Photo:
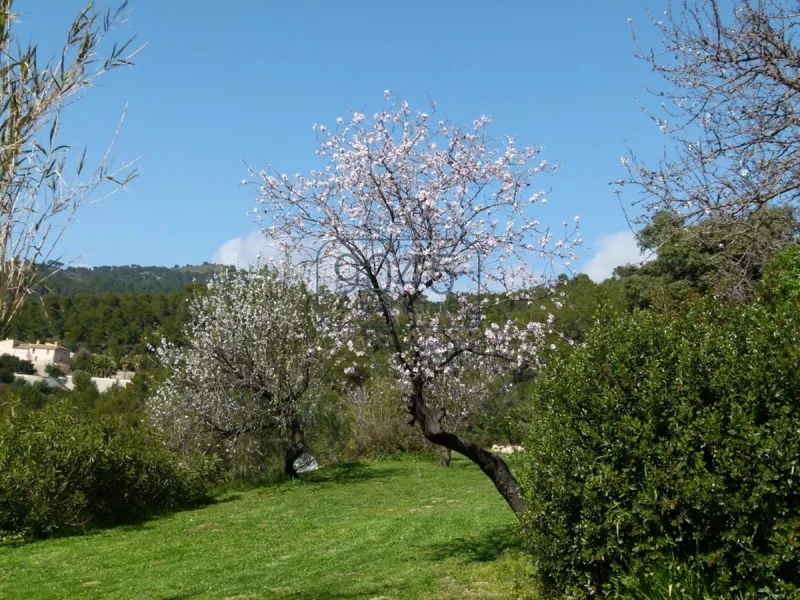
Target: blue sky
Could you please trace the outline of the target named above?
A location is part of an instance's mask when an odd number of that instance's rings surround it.
[[[61,242],[64,256],[84,264],[184,265],[213,260],[215,256],[248,253],[255,227],[246,213],[252,206],[252,190],[238,185],[246,175],[242,160],[257,166],[269,162],[288,172],[307,172],[314,158],[315,140],[312,123],[332,123],[351,109],[380,107],[387,87],[421,108],[429,95],[453,121],[469,121],[481,114],[492,115],[494,133],[517,134],[521,142],[546,145],[545,157],[564,166],[546,182],[553,189],[544,219],[558,223],[580,212],[585,240],[584,265],[603,247],[626,257],[632,249],[623,214],[608,182],[623,176],[620,160],[628,144],[647,156],[659,151],[664,139],[636,105],[646,84],[653,81],[646,64],[636,59],[627,19],[633,17],[644,40],[653,35],[641,0],[502,1],[379,2],[341,0],[292,2],[193,0],[131,0],[129,22],[116,33],[116,40],[135,33],[145,46],[134,68],[111,73],[66,114],[62,142],[88,145],[95,155],[105,149],[127,102],[127,117],[114,157],[125,160],[140,157],[140,177],[124,192],[86,209]],[[81,0],[17,0],[20,38],[39,42],[47,54],[54,52],[72,18],[84,4]],[[663,10],[664,0],[649,0],[653,11]]]

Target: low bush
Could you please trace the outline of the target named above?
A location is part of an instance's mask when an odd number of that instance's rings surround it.
[[[31,361],[22,359],[12,355],[4,354],[0,356],[0,383],[12,383],[15,379],[17,374],[36,374],[34,366]]]
[[[66,375],[62,367],[55,363],[46,364],[45,371],[48,377],[55,378],[64,378]]]
[[[524,518],[529,548],[546,595],[588,597],[610,591],[611,580],[631,571],[649,572],[668,561],[677,566],[695,560],[701,577],[711,573],[725,597],[761,595],[796,598],[800,593],[800,327],[796,302],[760,303],[748,308],[727,307],[709,298],[685,308],[680,314],[645,312],[610,319],[590,331],[585,344],[566,356],[556,357],[538,377],[534,387],[531,420],[521,478],[529,494],[529,509]]]
[[[800,246],[793,246],[776,255],[767,265],[764,274],[760,291],[760,295],[764,302],[774,305],[784,303],[792,304],[796,308],[800,307]]]
[[[11,411],[0,431],[0,536],[18,535],[38,537],[79,531],[90,525],[105,525],[129,522],[156,510],[189,505],[204,499],[213,469],[211,460],[199,460],[191,466],[181,464],[176,456],[165,449],[157,438],[147,430],[130,428],[117,419],[94,417],[61,400],[36,411]]]
[[[354,458],[364,457],[379,458],[389,455],[406,452],[430,452],[433,448],[424,438],[418,428],[409,426],[409,416],[403,409],[399,388],[396,382],[388,378],[372,380],[348,392],[347,417],[349,431],[348,452]]]
[[[744,593],[732,593],[719,588],[714,578],[692,559],[679,564],[668,562],[656,566],[652,569],[639,569],[633,572],[615,577],[611,585],[613,592],[609,595],[616,600],[745,600]],[[766,590],[761,595],[766,600],[772,597]]]

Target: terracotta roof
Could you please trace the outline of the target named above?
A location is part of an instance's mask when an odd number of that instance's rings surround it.
[[[68,349],[57,344],[39,343],[33,343],[21,342],[16,340],[12,340],[13,344],[11,346],[16,347],[23,349],[61,349],[68,350]]]

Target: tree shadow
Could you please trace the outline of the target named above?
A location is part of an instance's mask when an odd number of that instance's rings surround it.
[[[258,489],[273,487],[292,481],[289,477],[284,474],[282,470],[273,469],[248,475],[235,477],[228,481],[212,488],[211,494],[215,499]]]
[[[167,596],[158,596],[162,600],[187,600],[200,597],[203,595],[201,592],[180,592]]]
[[[241,492],[265,489],[272,489],[283,492],[289,492],[293,490],[295,485],[308,485],[343,484],[387,478],[396,475],[396,470],[377,468],[373,465],[366,464],[356,461],[333,464],[314,471],[304,473],[295,479],[288,477],[281,471],[271,471],[237,479],[215,489],[211,503],[224,502],[239,500]]]
[[[126,518],[118,520],[105,520],[101,518],[82,527],[71,529],[52,535],[39,537],[12,539],[1,544],[0,547],[13,548],[43,543],[53,539],[76,537],[95,537],[111,530],[119,530],[125,532],[147,531],[154,529],[154,524],[158,521],[172,516],[176,514],[198,511],[212,505],[237,501],[242,498],[241,494],[228,493],[207,497],[189,505],[170,507],[164,507],[148,511]]]
[[[357,589],[333,589],[329,586],[322,587],[320,586],[307,589],[289,592],[282,594],[278,593],[269,597],[278,600],[359,600],[367,598],[383,598],[396,597],[392,594],[397,594],[397,589],[387,586],[372,585],[368,587],[361,587]]]
[[[379,479],[383,479],[396,474],[396,470],[384,468],[382,469],[375,466],[354,461],[339,464],[305,474],[301,476],[300,481],[322,484],[327,483],[342,484]]]
[[[443,542],[419,547],[433,560],[441,561],[455,558],[465,563],[474,562],[493,562],[509,551],[522,551],[524,547],[524,541],[517,526],[504,526],[494,528],[479,535],[456,538]]]
[[[88,537],[99,535],[111,529],[120,529],[124,531],[152,530],[154,523],[175,514],[200,510],[213,505],[238,501],[243,497],[240,492],[269,487],[276,488],[282,491],[291,491],[293,484],[322,486],[331,484],[342,485],[358,482],[389,478],[397,475],[397,469],[377,467],[374,465],[353,461],[329,466],[315,471],[303,474],[296,480],[290,479],[281,473],[266,473],[259,477],[246,479],[211,491],[209,496],[190,505],[156,509],[119,521],[109,521],[101,520],[82,528],[66,531],[58,535],[32,539],[26,538],[4,541],[1,545],[5,547],[17,547],[43,542],[48,539],[79,536]]]
[[[287,591],[283,593],[273,589],[268,597],[277,600],[358,600],[366,598],[384,598],[386,594],[397,591],[386,586],[373,586],[365,587],[355,590],[341,590],[331,589],[329,585],[325,587],[315,586],[304,590]],[[206,597],[206,591],[196,590],[198,591],[179,591],[167,596],[158,595],[163,600],[188,600],[192,598]],[[245,594],[239,595],[233,594],[230,598],[247,598],[251,596]]]
[[[223,504],[236,501],[241,500],[243,496],[238,493],[224,493],[219,496],[214,498],[211,502],[206,503],[205,506],[213,504]],[[201,506],[196,508],[202,508]]]

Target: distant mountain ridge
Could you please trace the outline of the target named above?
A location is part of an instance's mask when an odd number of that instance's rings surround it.
[[[228,267],[216,264],[204,263],[200,265],[172,266],[174,267],[132,265],[89,267],[64,267],[45,279],[36,290],[39,294],[46,295],[54,294],[68,296],[87,294],[120,293],[167,293],[181,290],[193,283],[205,283],[217,272]]]

